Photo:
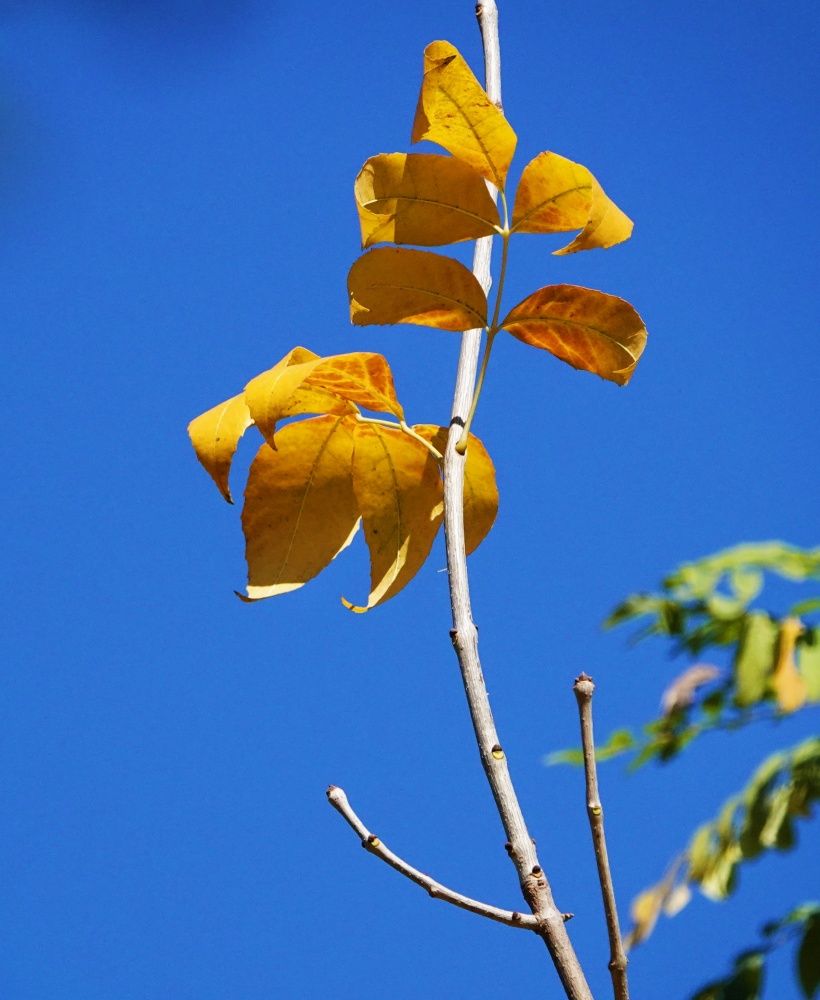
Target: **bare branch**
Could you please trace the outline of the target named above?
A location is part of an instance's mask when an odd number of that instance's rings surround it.
[[[579,708],[586,786],[587,808],[604,907],[610,946],[610,960],[608,966],[611,975],[615,1000],[629,1000],[626,966],[628,961],[622,943],[615,898],[604,833],[603,810],[599,794],[595,756],[592,714],[592,699],[595,687],[590,677],[582,673],[576,680],[573,688]]]
[[[372,833],[364,825],[350,805],[345,792],[340,788],[332,785],[328,788],[327,795],[330,803],[344,818],[360,838],[363,847],[428,892],[431,897],[443,900],[468,911],[509,926],[538,932],[538,922],[534,916],[506,910],[472,899],[450,889],[409,865],[391,851]]]
[[[548,881],[538,861],[534,843],[529,834],[509,773],[507,761],[496,731],[478,653],[477,630],[472,618],[464,539],[463,506],[464,457],[456,449],[473,395],[477,372],[481,330],[472,330],[463,334],[444,470],[445,537],[453,623],[451,637],[458,659],[480,755],[509,844],[508,853],[516,868],[523,894],[538,923],[538,932],[546,944],[569,1000],[592,1000],[592,996],[566,931],[563,916],[555,905]],[[495,0],[481,0],[476,9],[484,45],[486,90],[491,100],[500,108],[500,51],[497,26],[498,14]],[[473,271],[485,291],[489,291],[492,237],[484,237],[476,242]]]

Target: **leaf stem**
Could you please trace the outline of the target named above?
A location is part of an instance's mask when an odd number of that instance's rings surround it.
[[[478,404],[495,337],[498,331],[498,323],[501,302],[506,274],[510,234],[507,230],[506,221],[506,198],[502,191],[501,196],[504,202],[505,230],[502,234],[502,254],[498,288],[496,294],[492,322],[487,331],[487,336],[480,370],[467,418],[460,438],[456,446],[457,452],[462,455],[466,453],[470,429]]]
[[[383,426],[401,430],[409,436],[420,442],[433,456],[439,462],[443,462],[443,455],[436,449],[432,443],[420,435],[403,420],[399,422],[392,421],[376,418],[365,417],[360,413],[356,413],[356,420],[361,423],[371,424],[379,426]]]

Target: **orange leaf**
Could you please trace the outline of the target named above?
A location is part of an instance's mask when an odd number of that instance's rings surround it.
[[[524,171],[516,194],[511,232],[542,233],[564,232],[579,228],[584,229],[568,246],[554,252],[557,256],[581,250],[610,247],[629,238],[634,224],[606,195],[597,180],[586,167],[551,152],[543,152],[528,164]]]
[[[253,421],[244,399],[244,395],[240,394],[222,403],[196,418],[188,425],[188,432],[198,459],[214,481],[228,503],[233,503],[228,482],[232,460],[241,437]]]
[[[481,175],[459,160],[442,155],[394,153],[375,156],[367,161],[356,179],[355,192],[362,232],[362,248],[381,242],[435,246],[492,235],[500,224],[498,211]]]
[[[245,536],[248,571],[248,600],[256,600],[295,590],[314,577],[349,544],[358,526],[359,514],[352,483],[353,438],[350,419],[338,416],[321,416],[287,425],[276,433],[276,451],[264,443],[252,463],[246,488],[242,522]]]
[[[424,75],[411,137],[413,142],[427,139],[435,142],[480,173],[502,191],[517,141],[515,133],[498,108],[494,105],[456,48],[446,41],[436,41],[427,46],[424,56]]]
[[[463,331],[486,325],[487,304],[486,297],[477,279],[464,265],[450,258],[428,252],[397,248],[379,248],[370,251],[356,261],[349,272],[348,285],[352,322],[356,325],[411,323],[455,331]]]
[[[359,352],[333,356],[321,359],[308,376],[305,382],[308,386],[329,391],[346,400],[373,411],[391,413],[403,421],[404,412],[396,397],[392,373],[386,360],[381,354]]]
[[[442,486],[437,463],[425,446],[400,430],[369,424],[357,424],[354,429],[353,484],[371,560],[371,589],[366,606],[356,607],[343,598],[344,605],[357,612],[364,612],[395,595],[413,578],[427,558],[442,519]]]
[[[479,546],[491,529],[497,516],[499,499],[493,463],[483,443],[471,433],[468,438],[464,476],[464,526],[466,555],[471,554]],[[441,454],[445,453],[448,436],[448,428],[432,425],[414,425],[413,430],[432,443]]]
[[[594,290],[570,285],[556,285],[540,289],[511,310],[501,326],[525,343],[547,350],[573,367],[591,372],[620,385],[627,384],[645,346],[647,334],[642,320],[632,306],[620,298]]]

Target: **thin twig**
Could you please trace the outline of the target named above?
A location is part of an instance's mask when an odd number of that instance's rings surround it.
[[[345,793],[341,788],[331,785],[326,792],[330,803],[344,818],[360,838],[363,847],[428,892],[431,897],[443,900],[468,911],[509,926],[538,932],[538,923],[534,916],[503,909],[472,899],[450,889],[405,862],[391,851],[364,825],[350,805]]]
[[[463,334],[444,470],[444,494],[446,549],[453,624],[451,636],[458,659],[480,755],[508,841],[507,850],[516,868],[523,894],[538,923],[538,932],[545,942],[569,1000],[593,1000],[565,928],[563,916],[555,905],[549,883],[538,861],[534,843],[528,831],[510,776],[506,758],[497,735],[478,654],[477,630],[472,618],[464,539],[463,506],[464,457],[456,449],[472,399],[476,378],[481,330],[472,330]],[[500,54],[497,25],[498,14],[495,0],[483,0],[476,8],[484,46],[486,90],[491,100],[500,108]],[[476,242],[473,271],[485,291],[489,291],[492,237],[484,237]]]
[[[611,975],[615,1000],[629,1000],[626,966],[628,961],[623,947],[605,838],[602,806],[598,786],[594,744],[592,713],[592,699],[595,687],[590,677],[583,673],[576,679],[573,689],[578,703],[579,711],[586,783],[587,808],[602,895],[610,946],[610,960],[608,966]]]

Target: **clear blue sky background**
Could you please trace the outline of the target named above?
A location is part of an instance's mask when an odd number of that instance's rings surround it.
[[[196,463],[184,429],[192,417],[235,392],[298,343],[324,354],[361,349],[386,353],[411,422],[446,422],[459,337],[417,327],[355,329],[348,324],[345,276],[360,247],[351,183],[367,155],[407,149],[426,42],[447,38],[477,67],[481,50],[471,2],[284,4],[247,0],[30,0],[4,3],[0,18],[0,246],[2,254],[5,653],[0,702],[0,994],[7,1000],[204,1000],[558,997],[558,986],[539,942],[434,901],[364,852],[323,794],[329,782],[343,786],[367,823],[410,862],[464,892],[515,908],[520,897],[473,743],[453,653],[441,548],[404,594],[366,617],[348,614],[338,596],[364,597],[368,570],[361,541],[301,592],[247,607],[231,594],[245,582],[238,508],[228,508]],[[560,906],[578,914],[570,927],[598,997],[607,995],[606,946],[578,772],[542,767],[544,752],[577,742],[572,679],[582,668],[595,675],[598,733],[654,715],[662,688],[680,667],[660,643],[629,651],[623,634],[601,632],[600,620],[627,592],[649,588],[679,563],[746,539],[818,544],[817,111],[820,5],[810,2],[506,3],[501,10],[505,111],[521,137],[513,173],[544,148],[587,164],[636,223],[634,239],[614,250],[554,259],[550,238],[522,238],[511,263],[510,304],[543,284],[568,281],[600,288],[633,301],[649,326],[650,343],[631,385],[621,390],[511,340],[499,344],[476,428],[496,461],[503,503],[497,526],[470,563],[490,695],[521,797]],[[623,909],[768,752],[813,732],[817,717],[808,711],[782,725],[702,740],[682,761],[627,777],[618,763],[602,771],[611,849]],[[761,860],[743,872],[738,896],[722,907],[699,899],[633,955],[633,996],[683,999],[755,939],[758,924],[819,893],[811,829],[800,853]],[[788,952],[776,957],[767,998],[793,1000]],[[236,472],[237,491],[257,442],[248,434]]]

